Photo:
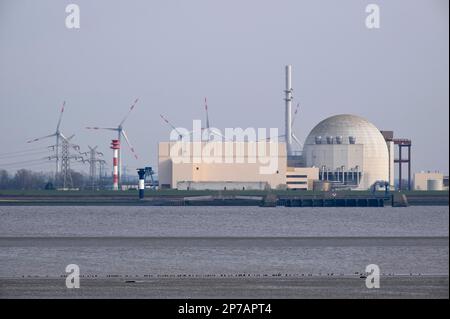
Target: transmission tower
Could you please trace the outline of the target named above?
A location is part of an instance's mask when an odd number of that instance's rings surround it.
[[[74,160],[83,159],[79,156],[70,154],[70,149],[74,149],[78,151],[79,150],[79,146],[75,144],[70,143],[70,141],[74,135],[70,136],[72,137],[62,139],[61,150],[61,169],[62,187],[64,190],[73,186],[72,174],[70,168],[70,161]]]
[[[83,155],[89,156],[89,160],[84,160],[89,163],[90,183],[90,188],[94,191],[97,187],[97,165],[99,165],[100,177],[100,182],[101,180],[101,176],[103,165],[105,161],[101,159],[97,158],[103,156],[103,153],[99,152],[96,150],[98,146],[93,147],[89,146],[89,152],[80,153]]]
[[[99,187],[102,189],[104,186],[104,178],[106,177],[105,174],[105,169],[106,161],[104,160],[99,160]]]
[[[56,129],[52,134],[33,139],[28,141],[27,143],[31,143],[52,137],[56,137],[56,144],[51,147],[55,150],[55,155],[48,158],[50,160],[55,160],[56,162],[54,185],[55,187],[59,182],[60,173],[62,173],[61,167],[62,163],[62,158],[60,155],[60,151],[62,154],[62,149],[63,143],[66,139],[65,135],[61,132],[60,128],[66,103],[64,101],[61,108],[57,124]]]

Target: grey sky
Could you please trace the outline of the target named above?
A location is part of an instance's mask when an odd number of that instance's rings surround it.
[[[449,84],[448,1],[375,1],[297,1],[228,0],[224,1],[193,0],[135,1],[44,1],[0,0],[0,142],[2,154],[52,144],[50,140],[34,145],[24,143],[28,139],[48,134],[54,130],[62,100],[68,101],[61,129],[67,135],[76,134],[74,140],[86,150],[88,145],[99,145],[110,164],[112,131],[92,132],[83,128],[89,125],[110,126],[118,124],[135,98],[139,96],[140,102],[124,126],[140,157],[137,162],[126,148],[123,153],[124,163],[130,170],[143,165],[157,166],[157,141],[168,140],[169,128],[158,116],[162,112],[177,126],[192,127],[192,119],[204,119],[203,98],[208,97],[211,124],[221,129],[228,127],[279,127],[282,131],[284,118],[284,64],[293,64],[293,82],[295,97],[301,104],[301,111],[295,125],[296,135],[303,141],[313,126],[326,117],[341,113],[353,113],[365,117],[381,129],[393,129],[397,137],[411,138],[413,142],[413,170],[439,170],[448,173],[449,135]],[[379,4],[381,9],[381,29],[371,31],[365,27],[365,6],[369,3]],[[79,4],[81,11],[81,28],[69,30],[65,26],[65,6],[70,3]],[[49,170],[54,166],[46,163],[29,168]],[[15,161],[37,158],[30,155]],[[0,163],[11,163],[6,159],[0,159]]]

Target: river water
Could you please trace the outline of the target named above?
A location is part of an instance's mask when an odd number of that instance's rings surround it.
[[[383,274],[448,275],[449,248],[448,244],[449,226],[449,207],[367,208],[309,208],[211,207],[111,207],[107,206],[59,207],[4,207],[0,208],[0,278],[57,277],[64,275],[66,264],[77,264],[84,275],[104,277],[115,276],[175,276],[179,275],[218,276],[236,276],[243,274],[259,276],[279,274],[297,276],[334,274],[349,275],[364,271],[367,264],[377,264]]]

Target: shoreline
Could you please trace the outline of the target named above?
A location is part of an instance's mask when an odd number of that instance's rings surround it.
[[[296,278],[288,277],[269,278],[265,277],[257,278],[242,277],[236,278],[103,278],[81,278],[79,289],[66,289],[65,284],[65,279],[44,278],[16,278],[12,279],[0,278],[0,299],[15,298],[67,298],[71,299],[94,298],[145,298],[160,299],[173,298],[240,299],[247,298],[268,299],[287,298],[291,299],[318,298],[328,299],[333,298],[435,298],[449,299],[449,275],[397,276],[381,277],[379,289],[368,289],[365,285],[365,280],[356,276],[330,277],[316,276]]]
[[[338,192],[296,191],[273,190],[269,191],[248,190],[236,191],[210,191],[146,190],[144,199],[138,199],[138,191],[84,191],[10,190],[0,190],[0,206],[249,206],[272,207],[282,206],[287,207],[379,207],[390,206],[397,207],[420,206],[449,206],[449,191],[422,192],[418,191],[384,193],[380,191],[375,193],[367,191],[342,191]]]
[[[383,207],[388,206],[397,207],[420,206],[449,206],[449,193],[445,192],[438,194],[426,194],[414,193],[410,194],[394,193],[388,195],[363,193],[338,193],[337,194],[310,192],[301,193],[297,192],[276,194],[268,193],[254,193],[240,192],[221,193],[209,192],[188,194],[184,192],[180,194],[175,193],[163,194],[148,192],[143,199],[139,199],[137,194],[128,192],[119,195],[113,192],[105,194],[98,194],[94,192],[90,194],[79,194],[75,192],[49,193],[43,192],[36,194],[6,194],[0,192],[0,206],[228,206],[293,207]]]
[[[180,206],[187,206],[191,207],[200,206],[218,207],[216,206],[231,207],[241,207],[246,206],[261,207],[262,210],[266,207],[287,207],[283,205],[269,206],[264,206],[259,203],[247,202],[240,201],[223,203],[213,202],[190,203],[189,205],[184,205],[183,203],[168,201],[161,201],[155,202],[134,200],[126,201],[55,201],[16,201],[0,200],[0,207],[7,207],[28,206],[32,207],[37,206],[111,206],[144,206],[157,207]],[[320,208],[335,208],[339,207],[350,208],[371,208],[394,207],[413,207],[420,206],[425,207],[442,206],[448,206],[448,204],[444,202],[415,202],[414,204],[410,204],[407,206],[392,206],[390,205],[378,206],[323,206],[319,205],[315,206],[310,205],[306,206],[292,206],[291,209],[300,208],[309,208],[313,207]]]

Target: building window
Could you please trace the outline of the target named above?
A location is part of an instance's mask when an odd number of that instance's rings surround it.
[[[307,175],[287,175],[287,178],[307,178]]]
[[[288,181],[287,184],[290,185],[304,185],[308,183],[305,181]]]

